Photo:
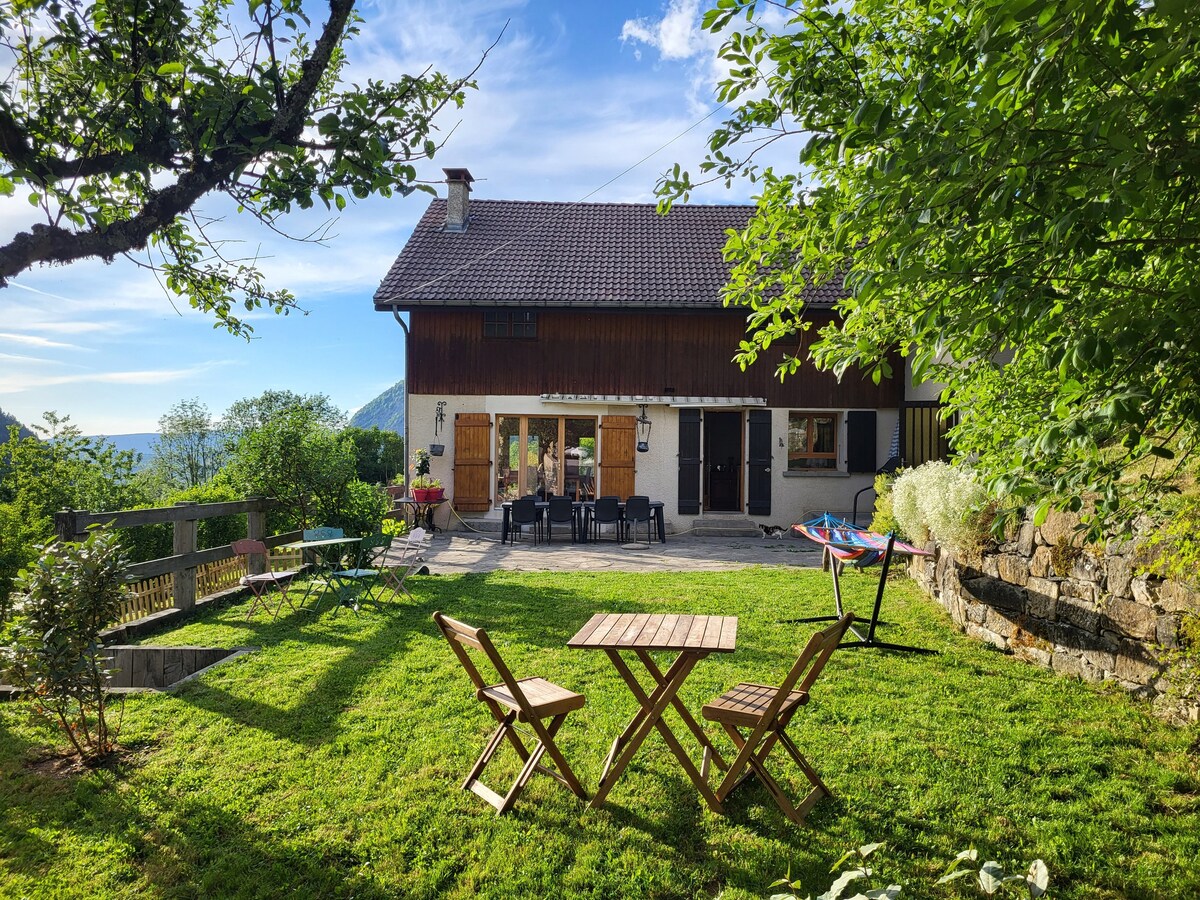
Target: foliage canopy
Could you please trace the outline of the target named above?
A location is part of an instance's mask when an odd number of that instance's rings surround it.
[[[732,68],[718,95],[736,109],[710,138],[704,178],[751,178],[761,186],[757,215],[725,247],[733,269],[724,299],[749,307],[749,329],[737,357],[743,365],[804,323],[803,287],[844,278],[850,296],[840,304],[841,320],[823,330],[813,352],[816,364],[846,376],[855,366],[878,378],[892,375],[887,354],[899,347],[917,378],[945,382],[944,403],[962,415],[951,436],[958,450],[975,455],[993,490],[1025,501],[1054,495],[1077,509],[1082,495],[1095,493],[1102,518],[1165,489],[1193,445],[1200,423],[1195,361],[1200,353],[1200,281],[1200,72],[1195,15],[1181,0],[1063,3],[1056,0],[921,0],[786,1],[720,0],[703,21],[715,33],[736,26],[719,53]],[[687,197],[696,182],[677,166],[659,182],[660,206]],[[795,147],[789,171],[760,166],[757,155]],[[1121,478],[1138,460],[1147,460],[1136,484]],[[779,365],[780,377],[794,373],[802,361],[793,357]]]
[[[353,0],[328,0],[325,21],[313,28],[306,13],[321,5],[292,0],[202,0],[192,6],[179,0],[85,2],[81,0],[26,0],[0,7],[0,43],[13,68],[0,90],[0,196],[23,192],[43,221],[0,242],[0,284],[36,264],[66,263],[94,256],[107,260],[151,246],[150,262],[168,287],[234,333],[247,335],[252,327],[235,313],[238,306],[286,312],[297,304],[289,290],[269,288],[252,259],[231,258],[205,231],[213,223],[192,211],[202,196],[219,191],[274,231],[284,213],[319,202],[340,211],[350,199],[416,190],[414,160],[432,156],[439,147],[434,119],[446,105],[461,105],[471,77],[453,79],[429,70],[390,83],[371,79],[360,85],[341,85],[346,41],[358,31]]]

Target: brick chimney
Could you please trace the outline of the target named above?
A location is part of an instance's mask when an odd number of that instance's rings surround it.
[[[469,220],[468,216],[470,187],[473,179],[468,169],[462,168],[444,168],[448,188],[446,221],[444,230],[450,232],[464,232],[467,228]]]

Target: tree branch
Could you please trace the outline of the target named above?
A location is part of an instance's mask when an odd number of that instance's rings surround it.
[[[19,233],[6,245],[0,248],[0,286],[6,285],[7,279],[38,263],[65,263],[93,256],[109,261],[119,254],[144,248],[152,235],[172,222],[208,192],[231,180],[241,169],[281,144],[292,145],[299,139],[305,124],[309,107],[342,37],[355,0],[329,0],[330,15],[312,52],[301,64],[301,76],[286,94],[285,103],[262,133],[262,143],[252,140],[243,142],[238,149],[225,149],[214,152],[211,160],[198,162],[172,186],[150,192],[140,211],[129,219],[77,232],[54,225],[35,225],[28,231]],[[4,122],[0,121],[0,134],[11,139],[12,133],[3,133]],[[16,125],[10,116],[7,124]]]

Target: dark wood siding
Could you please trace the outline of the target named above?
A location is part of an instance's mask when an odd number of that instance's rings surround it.
[[[413,394],[497,395],[533,395],[552,392],[662,395],[671,387],[678,396],[764,396],[769,406],[797,408],[898,407],[902,386],[896,378],[876,386],[867,378],[848,373],[839,386],[836,377],[807,366],[781,383],[774,372],[781,354],[772,348],[744,373],[731,359],[744,335],[744,311],[730,310],[669,313],[539,310],[536,340],[483,339],[483,309],[417,309],[411,313],[409,382]],[[801,337],[804,347],[813,342],[812,330]],[[897,359],[893,369],[903,373],[903,364]],[[829,317],[814,322],[814,331]]]

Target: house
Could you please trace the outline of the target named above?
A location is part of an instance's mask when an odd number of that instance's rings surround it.
[[[754,207],[676,205],[665,218],[650,204],[566,203],[471,199],[471,173],[447,168],[448,198],[433,200],[374,296],[376,311],[409,314],[407,346],[408,430],[412,447],[432,446],[434,471],[463,518],[498,519],[503,500],[530,493],[567,493],[574,497],[641,494],[665,501],[668,530],[690,530],[700,520],[789,524],[826,510],[849,514],[857,491],[872,485],[874,474],[894,450],[904,385],[848,375],[841,380],[808,366],[781,382],[775,374],[775,347],[744,372],[732,359],[745,332],[745,310],[723,307],[719,292],[729,272],[721,253],[727,230],[743,227]],[[841,286],[813,287],[808,309],[817,326],[830,318]],[[805,345],[814,339],[810,330],[795,340]]]

